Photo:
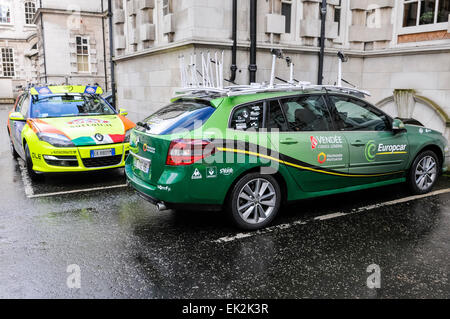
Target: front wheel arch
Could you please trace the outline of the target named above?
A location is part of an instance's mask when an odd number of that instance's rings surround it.
[[[441,149],[438,145],[434,144],[430,144],[421,148],[411,160],[410,166],[408,170],[410,170],[416,158],[423,153],[427,151],[432,151],[437,156],[439,164],[439,172],[442,173],[442,165],[444,162],[444,155]]]
[[[275,178],[279,185],[281,190],[281,197],[282,195],[281,201],[282,205],[283,205],[287,203],[288,193],[287,185],[284,176],[278,171],[274,174],[268,174]],[[259,173],[262,166],[257,166],[250,169],[244,171],[233,180],[228,189],[224,201],[226,203],[229,201],[232,191],[237,182],[244,176],[251,173]]]

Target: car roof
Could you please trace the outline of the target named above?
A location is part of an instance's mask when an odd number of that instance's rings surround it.
[[[75,93],[84,94],[82,93],[93,94],[102,94],[103,92],[102,88],[98,86],[92,86],[86,85],[88,86],[78,85],[68,85],[54,86],[50,85],[48,86],[36,86],[29,89],[30,95],[45,95]]]

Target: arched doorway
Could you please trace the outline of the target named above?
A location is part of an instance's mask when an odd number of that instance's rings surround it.
[[[425,126],[440,132],[448,139],[450,139],[450,117],[437,103],[426,97],[418,95],[414,90],[408,89],[394,90],[393,95],[378,102],[376,105],[378,107],[388,114],[393,117],[410,118],[417,120]]]

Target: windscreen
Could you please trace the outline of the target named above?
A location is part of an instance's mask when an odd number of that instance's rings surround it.
[[[30,114],[30,118],[47,118],[64,117],[81,116],[104,115],[112,115],[116,113],[105,101],[96,95],[86,94],[63,94],[61,95],[37,96],[33,97],[33,101]]]
[[[212,115],[215,110],[209,103],[197,101],[177,101],[162,108],[147,118],[142,122],[147,128],[148,133],[162,135],[170,134],[181,131],[190,131],[203,125],[206,121]]]

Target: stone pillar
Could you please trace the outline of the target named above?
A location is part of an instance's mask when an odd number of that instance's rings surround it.
[[[393,93],[394,100],[397,107],[398,116],[401,118],[412,118],[412,115],[414,111],[415,103],[414,97],[415,91],[411,89],[396,89]]]

